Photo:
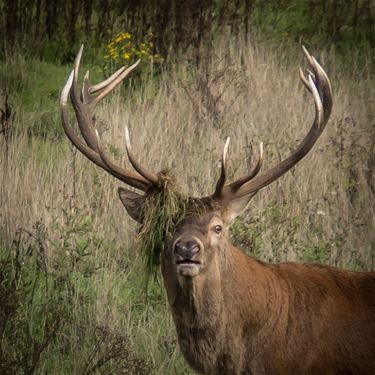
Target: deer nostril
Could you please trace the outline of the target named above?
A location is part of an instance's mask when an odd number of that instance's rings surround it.
[[[184,242],[180,241],[175,244],[175,254],[180,257],[186,259],[191,258],[195,255],[200,252],[200,247],[198,243],[194,241],[188,241]]]
[[[200,250],[200,248],[198,244],[193,245],[190,249],[190,251],[194,254],[198,253]]]

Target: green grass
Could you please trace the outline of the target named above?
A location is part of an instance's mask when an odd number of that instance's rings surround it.
[[[50,62],[42,61],[35,59],[26,59],[23,55],[16,54],[6,61],[0,61],[0,92],[8,93],[10,103],[16,113],[17,121],[17,130],[22,131],[26,128],[30,134],[43,138],[48,137],[53,138],[60,137],[63,133],[60,121],[58,106],[60,92],[73,66],[65,65],[57,65]],[[96,64],[85,63],[81,69],[82,76],[86,70],[90,70],[90,76],[95,82],[103,79],[103,75],[102,68]]]
[[[54,249],[59,252],[58,257],[52,265],[47,265],[41,238],[31,238],[27,235],[21,233],[11,249],[2,248],[1,254],[0,289],[2,304],[0,309],[2,336],[0,358],[3,373],[13,373],[74,374],[98,373],[92,370],[96,365],[99,373],[150,374],[155,372],[160,373],[188,373],[185,366],[178,353],[176,341],[160,285],[153,283],[149,289],[147,303],[144,294],[144,285],[139,275],[143,267],[132,261],[131,270],[127,267],[123,269],[110,262],[100,265],[93,254],[74,254],[69,246]],[[150,350],[160,354],[150,356]],[[80,237],[88,234],[80,231]],[[104,247],[99,251],[110,251]],[[114,315],[119,320],[113,320]]]

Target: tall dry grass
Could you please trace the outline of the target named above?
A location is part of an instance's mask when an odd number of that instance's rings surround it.
[[[233,177],[246,173],[250,157],[256,158],[258,141],[266,142],[265,169],[276,163],[279,158],[285,158],[307,131],[313,117],[313,103],[298,80],[297,70],[302,58],[285,66],[279,63],[280,56],[255,46],[242,46],[240,50],[223,45],[201,71],[193,71],[187,65],[176,67],[176,72],[163,74],[159,81],[150,79],[140,88],[126,92],[116,92],[97,112],[104,138],[114,147],[117,161],[128,165],[123,155],[123,128],[126,123],[130,128],[133,146],[140,160],[152,169],[171,168],[186,191],[194,195],[202,195],[211,193],[218,174],[221,148],[226,137],[231,135],[230,168]],[[262,235],[264,258],[272,258],[281,254],[291,260],[297,256],[292,240],[316,241],[309,231],[319,224],[321,241],[344,236],[339,248],[344,257],[342,265],[350,259],[345,257],[355,248],[356,258],[366,260],[373,241],[373,165],[374,121],[371,99],[374,89],[369,77],[359,71],[355,79],[344,78],[328,63],[326,67],[330,74],[334,91],[334,109],[326,130],[311,153],[293,170],[276,183],[260,192],[249,206],[249,217],[266,220],[264,213],[271,204],[282,209],[286,227],[291,227],[286,220],[295,218],[299,222],[293,237],[283,241],[281,247],[273,247],[270,240],[273,232],[283,235],[283,226],[266,228]],[[126,247],[132,242],[134,225],[130,223],[116,196],[117,182],[72,151],[67,142],[62,145],[28,137],[24,134],[15,139],[10,147],[8,169],[4,167],[4,153],[2,157],[2,192],[1,209],[3,218],[1,231],[9,241],[17,228],[30,228],[37,220],[49,227],[54,219],[63,223],[63,211],[77,209],[95,212],[95,231],[112,240],[120,241]],[[339,251],[334,244],[331,253]],[[207,99],[207,90],[214,100]],[[23,116],[20,121],[28,121]]]
[[[126,90],[118,90],[97,109],[98,126],[114,160],[130,168],[124,155],[123,130],[125,124],[129,126],[133,148],[138,158],[152,170],[171,168],[182,189],[196,197],[212,193],[218,175],[221,150],[226,137],[231,136],[230,157],[230,173],[233,178],[245,173],[256,158],[259,141],[265,142],[265,170],[287,156],[307,132],[313,118],[313,102],[298,79],[298,65],[303,65],[302,53],[295,59],[282,50],[272,51],[263,46],[226,41],[217,45],[214,56],[210,56],[198,70],[183,62],[156,78],[145,78],[140,87],[134,83]],[[177,349],[172,325],[159,292],[155,292],[155,300],[148,309],[141,303],[137,293],[142,289],[142,269],[137,258],[136,226],[126,214],[117,196],[117,182],[73,150],[66,139],[62,142],[37,138],[21,132],[13,138],[7,155],[1,152],[0,234],[4,245],[10,247],[17,233],[37,239],[42,245],[47,271],[55,272],[63,267],[83,275],[85,266],[91,269],[88,281],[94,293],[89,308],[85,308],[86,300],[80,300],[78,290],[72,315],[127,334],[135,351],[143,358],[149,358],[156,373],[187,373]],[[358,270],[374,269],[375,243],[374,197],[375,137],[374,108],[374,84],[366,70],[355,70],[351,77],[343,75],[332,56],[321,51],[310,51],[323,62],[331,79],[334,93],[333,113],[325,131],[309,155],[295,168],[270,186],[260,191],[252,201],[246,214],[234,223],[232,233],[234,242],[259,258],[271,261],[304,260],[317,261]],[[79,373],[82,353],[74,355],[71,347],[72,372]],[[19,107],[17,121],[27,122],[27,115]],[[46,360],[43,367],[54,370],[53,365]],[[54,350],[50,358],[59,358],[58,350]],[[82,284],[83,276],[79,276],[76,287]]]

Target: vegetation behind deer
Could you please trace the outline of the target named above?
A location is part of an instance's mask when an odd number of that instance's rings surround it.
[[[7,302],[0,307],[2,340],[0,354],[1,372],[10,374],[14,368],[21,373],[133,373],[190,374],[179,353],[174,330],[159,281],[153,281],[145,292],[145,280],[136,227],[126,214],[116,193],[119,183],[91,164],[73,149],[57,128],[60,123],[58,116],[47,114],[45,119],[28,111],[16,100],[11,113],[8,99],[0,129],[8,129],[1,134],[0,175],[0,234],[1,244],[0,299]],[[103,138],[110,144],[109,152],[116,161],[126,164],[123,142],[124,124],[130,127],[134,152],[152,170],[171,169],[180,186],[185,186],[189,193],[201,196],[210,193],[219,173],[222,144],[228,135],[232,138],[229,169],[233,177],[245,174],[244,159],[249,170],[256,160],[259,141],[265,142],[265,170],[287,156],[306,132],[306,123],[313,120],[312,100],[304,91],[298,77],[298,63],[304,63],[281,50],[272,51],[261,45],[223,38],[214,49],[215,54],[205,58],[198,68],[187,63],[182,63],[154,78],[146,72],[141,78],[132,78],[97,110],[97,124]],[[296,168],[262,191],[253,199],[247,213],[232,226],[233,242],[257,258],[274,262],[290,260],[313,261],[356,270],[373,270],[375,253],[374,191],[375,147],[374,84],[366,69],[353,69],[352,76],[344,75],[332,54],[321,52],[320,59],[330,74],[334,95],[334,109],[326,130],[312,151]],[[20,64],[18,74],[30,79],[36,67]],[[64,85],[63,77],[56,90]]]

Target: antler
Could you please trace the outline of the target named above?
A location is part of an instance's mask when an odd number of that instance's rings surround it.
[[[96,85],[91,85],[89,81],[89,71],[85,75],[81,93],[79,96],[77,85],[79,68],[83,49],[82,45],[75,61],[74,67],[61,93],[60,105],[63,128],[66,134],[74,146],[90,160],[118,179],[131,186],[147,192],[151,187],[161,189],[158,175],[145,169],[136,159],[132,151],[130,143],[128,129],[125,129],[125,146],[128,157],[136,172],[128,171],[113,163],[105,152],[98,133],[94,126],[93,112],[97,103],[105,97],[138,65],[139,61],[127,68],[123,67],[106,80]],[[217,199],[233,199],[253,195],[260,189],[266,186],[284,174],[302,159],[311,149],[323,131],[328,120],[332,109],[332,91],[328,76],[315,58],[310,55],[306,49],[302,47],[311,70],[307,79],[300,68],[300,78],[306,88],[313,96],[315,107],[315,118],[309,131],[301,143],[291,155],[280,163],[266,172],[259,174],[263,160],[263,143],[260,144],[260,153],[258,161],[250,173],[231,183],[226,183],[227,174],[226,169],[228,148],[230,139],[226,141],[223,152],[221,173],[212,198]],[[69,124],[67,106],[69,93],[76,116],[81,134],[84,142],[77,135]]]
[[[130,145],[128,133],[126,133],[126,149],[130,160],[137,172],[128,171],[113,163],[105,152],[98,133],[94,126],[94,118],[93,113],[98,102],[104,98],[139,64],[140,60],[126,69],[125,66],[121,68],[105,81],[95,85],[91,85],[89,81],[89,71],[85,76],[80,96],[77,87],[78,75],[83,49],[82,45],[76,58],[73,69],[62,91],[60,99],[60,106],[62,122],[65,133],[74,146],[84,155],[90,160],[113,176],[127,184],[142,191],[146,191],[152,186],[158,188],[158,176],[142,167],[136,160],[130,149]],[[68,97],[69,93],[84,143],[77,135],[69,123],[67,107]]]
[[[222,168],[220,177],[213,195],[213,199],[233,199],[255,194],[260,189],[266,186],[277,179],[289,170],[303,158],[311,149],[322,133],[329,118],[332,108],[332,93],[330,81],[327,75],[316,59],[309,54],[305,47],[302,47],[305,56],[311,68],[307,80],[301,68],[300,69],[300,78],[306,88],[313,96],[315,107],[315,119],[308,133],[300,144],[290,156],[271,169],[259,175],[258,176],[263,160],[263,148],[261,142],[260,149],[260,155],[257,163],[253,170],[247,175],[229,184],[226,184],[226,157],[229,141],[225,143],[222,161]]]

